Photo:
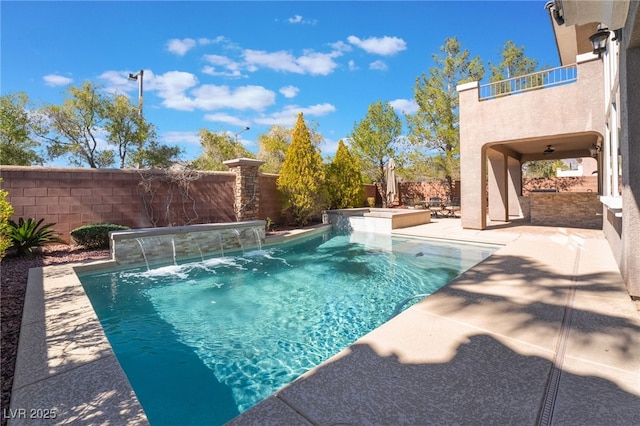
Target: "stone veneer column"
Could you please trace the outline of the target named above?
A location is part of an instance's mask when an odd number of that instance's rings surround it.
[[[263,161],[246,158],[239,158],[222,162],[236,175],[234,190],[234,208],[237,221],[253,220],[258,219],[260,194],[259,177],[260,173],[259,168]]]

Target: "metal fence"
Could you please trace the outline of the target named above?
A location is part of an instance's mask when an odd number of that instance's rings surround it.
[[[503,80],[479,86],[479,100],[487,100],[524,92],[571,83],[577,81],[577,65],[574,64],[565,66],[549,69],[538,72]]]

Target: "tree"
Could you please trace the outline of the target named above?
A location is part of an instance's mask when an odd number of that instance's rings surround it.
[[[273,125],[268,133],[259,135],[258,140],[259,150],[256,158],[264,162],[260,169],[266,173],[279,173],[285,158],[289,146],[291,142],[292,130],[278,125]]]
[[[101,140],[102,130],[107,102],[107,98],[99,93],[97,87],[90,82],[86,82],[80,87],[70,87],[67,92],[72,96],[64,100],[62,106],[54,105],[46,106],[43,111],[49,120],[54,134],[46,137],[50,143],[47,148],[48,156],[53,159],[63,156],[68,156],[69,162],[73,165],[81,167],[87,165],[92,168],[112,166],[115,162],[114,151],[105,147],[106,143]]]
[[[557,169],[567,169],[566,165],[561,160],[557,159],[555,160],[543,160],[533,161],[527,162],[523,164],[523,173],[525,177],[536,178],[546,178],[555,177],[557,174]]]
[[[137,168],[146,168],[167,169],[177,162],[179,155],[183,152],[181,148],[177,146],[172,146],[159,143],[154,137],[151,137],[142,147],[142,149],[136,150],[128,161]]]
[[[388,102],[377,101],[369,106],[367,114],[363,120],[356,124],[351,134],[351,141],[350,146],[360,163],[360,167],[367,178],[380,183],[382,193],[386,195],[386,177],[384,168],[390,157],[396,156],[397,150],[400,146],[400,136],[402,132],[402,123],[395,111]],[[386,204],[386,197],[382,196],[384,206]]]
[[[326,200],[324,186],[324,172],[322,159],[318,150],[312,143],[310,133],[305,123],[302,113],[299,113],[293,133],[291,143],[287,151],[277,182],[278,189],[283,193],[285,201],[285,213],[289,213],[295,222],[301,225],[306,224],[311,217],[323,208]]]
[[[62,106],[50,105],[43,108],[42,112],[49,120],[51,133],[41,135],[48,142],[47,151],[49,157],[53,159],[66,155],[70,164],[81,167],[87,165],[92,168],[116,166],[116,159],[120,169],[126,166],[141,167],[166,167],[172,163],[181,152],[181,148],[164,145],[157,142],[155,127],[144,118],[124,95],[111,96],[100,93],[100,89],[90,82],[86,82],[80,87],[72,87],[68,89],[69,97],[64,100]]]
[[[351,155],[346,145],[340,140],[338,145],[338,149],[332,162],[327,168],[326,179],[326,186],[329,198],[330,208],[351,208],[361,206],[364,199],[364,191],[362,179],[362,175],[357,163]]]
[[[130,154],[137,154],[141,153],[146,142],[151,136],[155,136],[153,126],[145,121],[138,109],[132,105],[127,97],[123,95],[118,95],[110,102],[105,102],[103,114],[106,121],[104,127],[108,134],[107,138],[108,142],[117,148],[117,154],[120,168],[124,168]],[[133,166],[139,166],[138,158],[131,160]]]
[[[428,156],[432,157],[432,164],[440,171],[446,181],[449,194],[451,193],[454,178],[459,177],[459,101],[456,86],[462,83],[480,80],[484,75],[484,68],[479,57],[470,58],[470,54],[466,49],[462,50],[459,41],[455,37],[446,39],[444,44],[441,48],[441,55],[433,55],[433,59],[437,66],[430,68],[428,75],[423,74],[416,79],[414,90],[414,97],[419,107],[417,112],[413,115],[408,115],[407,120],[410,132],[410,139],[417,151],[417,158]]]
[[[198,159],[194,160],[193,164],[196,169],[203,170],[211,170],[224,171],[229,169],[222,162],[236,158],[254,158],[254,155],[249,151],[231,135],[223,132],[215,133],[205,129],[201,129],[199,133],[200,135],[200,143],[204,150]]]
[[[535,72],[538,66],[537,60],[527,57],[524,52],[525,46],[518,47],[513,41],[510,40],[505,43],[501,54],[502,60],[498,66],[490,64],[491,70],[491,75],[490,82],[499,84],[492,86],[492,95],[497,96],[532,88],[541,85],[543,82],[542,76],[525,76]],[[504,80],[508,80],[502,83],[498,83]]]
[[[510,40],[505,43],[501,54],[502,60],[498,66],[490,64],[491,70],[491,76],[490,81],[494,82],[515,77],[521,76],[535,72],[538,67],[538,61],[524,55],[525,47],[523,46],[518,47],[513,41]]]
[[[39,140],[35,139],[37,134],[43,132],[43,126],[35,114],[29,114],[29,98],[24,92],[13,94],[8,94],[0,97],[0,164],[28,166],[35,164],[43,164],[43,159],[36,150],[40,146]]]

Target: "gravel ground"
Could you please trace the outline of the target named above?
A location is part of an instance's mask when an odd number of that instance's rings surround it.
[[[0,380],[2,393],[1,400],[2,413],[9,407],[22,315],[29,268],[51,265],[56,265],[87,260],[105,259],[110,257],[109,250],[88,250],[78,246],[68,245],[51,245],[43,248],[41,252],[29,258],[10,256],[5,257],[0,263],[0,317],[1,339],[0,343],[1,369],[1,376]],[[6,426],[7,420],[3,414],[1,425]]]

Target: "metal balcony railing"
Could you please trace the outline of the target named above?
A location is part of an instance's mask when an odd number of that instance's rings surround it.
[[[572,83],[577,80],[577,65],[573,64],[565,66],[549,69],[538,72],[512,78],[479,86],[479,100],[488,100],[519,93]]]

